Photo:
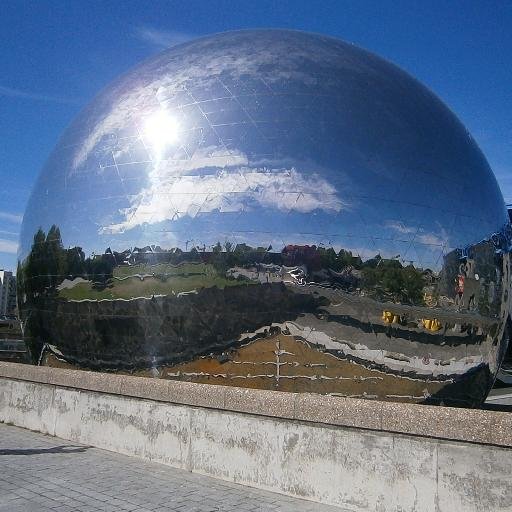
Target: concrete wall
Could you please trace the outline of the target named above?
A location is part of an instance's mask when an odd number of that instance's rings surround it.
[[[355,511],[468,511],[512,511],[512,414],[341,399],[322,396],[268,392],[34,367],[6,363],[0,365],[0,420],[74,441],[171,465],[182,469],[338,506]],[[421,435],[403,434],[414,428],[421,430]],[[459,441],[443,439],[449,435]]]

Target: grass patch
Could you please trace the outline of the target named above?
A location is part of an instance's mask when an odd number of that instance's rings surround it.
[[[203,263],[191,263],[187,262],[178,265],[174,265],[166,263],[151,265],[118,266],[119,267],[114,268],[113,274],[115,278],[124,278],[137,275],[154,274],[155,276],[162,275],[174,276],[179,275],[187,276],[191,274],[203,274],[207,276],[218,274],[212,265]]]
[[[142,265],[127,267],[117,267],[114,271],[114,278],[104,290],[95,290],[90,282],[77,284],[72,288],[60,290],[59,297],[69,300],[78,300],[91,299],[95,300],[108,299],[129,299],[137,297],[150,297],[154,295],[167,295],[213,287],[223,288],[232,286],[249,285],[249,281],[240,281],[227,278],[218,274],[212,265],[187,263],[176,266],[165,264],[148,266]],[[145,277],[141,280],[138,275],[154,274],[150,277]]]

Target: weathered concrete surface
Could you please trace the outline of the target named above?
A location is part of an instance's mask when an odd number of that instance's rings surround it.
[[[70,388],[146,399],[163,402],[237,412],[263,416],[342,426],[444,439],[512,447],[512,414],[504,412],[433,406],[355,399],[305,393],[301,394],[211,385],[84,371],[62,369],[0,362],[0,377],[55,385]]]
[[[338,419],[349,420],[346,412],[333,414],[320,408],[317,401],[286,394],[256,395],[244,389],[231,396],[231,405],[224,401],[224,409],[220,409],[219,389],[213,388],[208,398],[209,387],[198,385],[200,407],[164,401],[161,389],[150,387],[151,379],[138,379],[140,387],[131,378],[114,377],[118,394],[105,392],[107,376],[95,375],[95,385],[102,388],[101,392],[78,388],[77,372],[59,375],[60,383],[70,378],[77,387],[0,378],[0,420],[77,442],[170,465],[197,473],[341,507],[351,511],[441,512],[512,511],[512,450],[505,447],[460,442],[378,431],[371,416],[372,410],[365,404],[382,405],[365,401],[363,406],[353,405],[354,421],[360,427],[366,413],[369,417],[367,429],[335,425]],[[283,417],[279,417],[279,404],[287,395],[296,398],[293,409],[283,401]],[[188,392],[181,401],[193,402],[191,388],[185,386]],[[320,397],[335,409],[336,398]],[[154,399],[134,398],[134,394],[155,395]],[[130,388],[132,396],[121,396],[121,390]],[[262,415],[266,397],[268,414]]]
[[[0,378],[0,421],[20,426],[33,430],[54,435],[55,430],[56,412],[54,406],[55,387],[36,383]]]

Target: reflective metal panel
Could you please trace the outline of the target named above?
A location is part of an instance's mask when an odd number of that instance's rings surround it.
[[[291,31],[266,30],[225,33],[175,47],[142,64],[103,91],[78,117],[63,136],[37,181],[24,219],[20,253],[20,307],[33,360],[46,364],[121,371],[164,378],[302,392],[306,391],[373,398],[475,406],[482,402],[490,389],[508,341],[511,232],[503,198],[485,158],[460,122],[430,91],[396,67],[363,50],[331,38]]]

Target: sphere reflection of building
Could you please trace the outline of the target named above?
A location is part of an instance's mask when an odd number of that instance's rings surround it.
[[[224,33],[175,47],[147,61],[108,87],[81,113],[65,133],[39,177],[24,218],[20,254],[20,306],[33,359],[48,364],[119,370],[182,380],[303,392],[309,391],[395,400],[476,405],[484,399],[493,381],[508,340],[510,269],[510,227],[499,188],[483,154],[451,112],[428,90],[394,66],[369,53],[335,39],[292,31],[265,30]]]

